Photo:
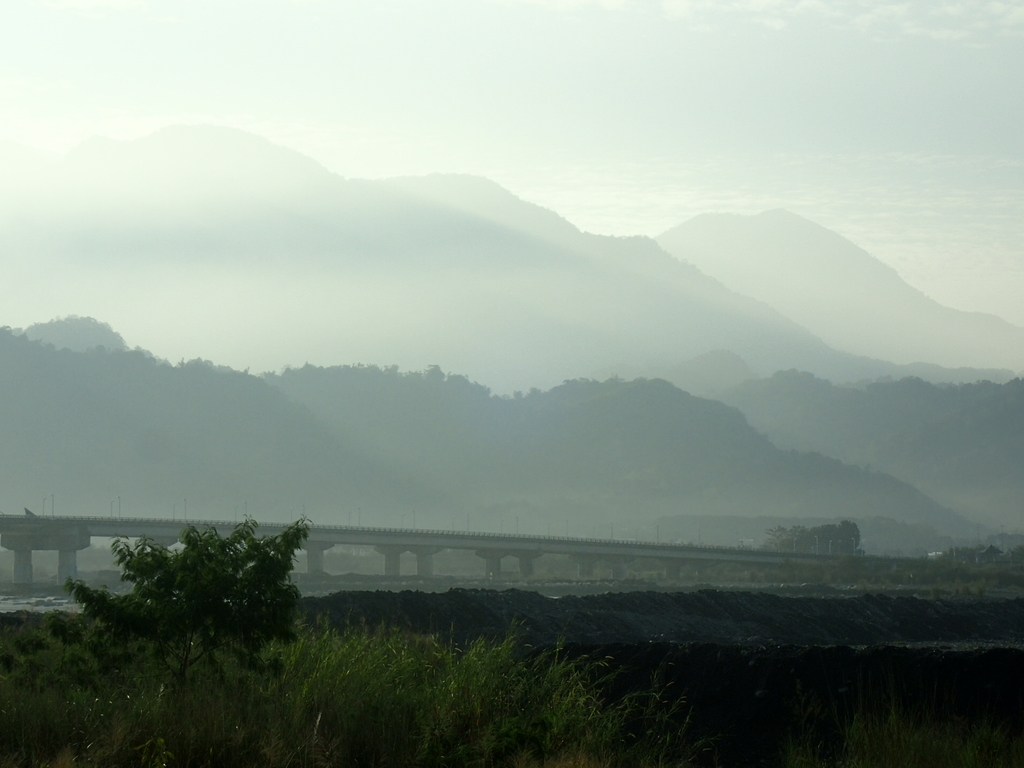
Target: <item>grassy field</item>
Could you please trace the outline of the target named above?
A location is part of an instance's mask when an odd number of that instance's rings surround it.
[[[807,739],[795,741],[786,752],[783,763],[784,768],[1019,768],[1024,765],[1024,735],[987,721],[969,722],[950,717],[939,717],[927,710],[914,712],[898,707],[882,707],[874,711],[859,713],[841,727],[841,737],[837,745],[826,745]]]
[[[604,695],[608,675],[599,658],[568,662],[555,652],[526,655],[512,642],[476,642],[460,650],[429,636],[365,628],[338,632],[322,627],[303,627],[296,642],[273,646],[253,668],[230,661],[195,667],[184,681],[175,679],[143,646],[115,644],[84,620],[52,613],[39,625],[0,632],[0,768],[142,767],[178,766],[300,768],[403,766],[407,767],[614,768],[716,765],[715,738],[696,744],[687,731],[685,703],[673,704],[655,690],[610,701]],[[890,705],[880,695],[875,706],[864,705],[848,720],[804,736],[796,728],[788,748],[778,755],[778,765],[790,768],[1024,768],[1024,736],[1004,726],[941,716],[937,707],[922,706],[918,712]]]
[[[295,643],[272,648],[256,670],[230,664],[197,668],[183,681],[174,681],[139,647],[115,648],[83,622],[51,616],[42,628],[6,632],[0,641],[0,766],[218,766],[312,767],[317,766],[616,766],[685,765],[688,745],[669,727],[666,709],[651,697],[636,697],[608,706],[597,695],[600,664],[562,662],[555,653],[525,658],[510,643],[476,643],[458,650],[431,638],[388,631],[354,630],[340,634],[324,628],[305,628]]]

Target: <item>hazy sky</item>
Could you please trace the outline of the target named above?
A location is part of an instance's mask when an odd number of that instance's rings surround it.
[[[242,127],[311,155],[341,175],[374,177],[437,171],[487,174],[526,199],[554,208],[584,229],[605,233],[654,235],[696,213],[708,210],[749,212],[783,206],[850,236],[939,300],[961,308],[990,310],[1024,325],[1024,320],[1024,138],[1024,2],[865,2],[861,0],[423,0],[4,0],[0,6],[0,139],[59,152],[94,134],[133,139],[166,124],[208,122]]]

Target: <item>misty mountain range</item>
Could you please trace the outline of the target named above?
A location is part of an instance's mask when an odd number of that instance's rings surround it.
[[[131,513],[156,514],[295,516],[305,511],[322,523],[407,524],[415,509],[422,523],[448,527],[467,514],[479,529],[521,522],[539,532],[558,520],[584,536],[599,524],[639,528],[681,516],[889,519],[949,536],[968,536],[975,520],[1014,525],[1024,451],[1009,426],[1019,421],[1014,371],[1024,367],[1024,330],[994,317],[944,308],[908,286],[891,270],[845,239],[791,213],[697,217],[656,238],[596,236],[482,178],[446,175],[380,180],[343,179],[302,155],[236,130],[178,126],[129,143],[95,138],[59,159],[2,147],[10,173],[0,176],[0,301],[35,320],[73,314],[115,319],[117,330],[86,318],[70,318],[0,333],[1,510],[10,512],[53,492],[59,513],[102,514],[115,496],[138,505]],[[126,343],[119,330],[165,357],[170,347],[218,362],[167,363]]]
[[[152,338],[172,334],[194,354],[225,362],[254,359],[257,370],[280,369],[284,364],[357,362],[394,363],[413,370],[436,364],[505,391],[552,386],[566,379],[612,371],[624,375],[666,375],[711,352],[726,351],[738,356],[758,377],[794,367],[839,382],[914,374],[933,380],[1008,379],[1023,366],[1024,330],[992,318],[947,310],[917,295],[892,272],[839,237],[793,215],[775,213],[753,218],[699,218],[659,238],[598,236],[580,231],[554,213],[526,202],[483,178],[441,175],[377,181],[346,179],[330,173],[310,159],[238,130],[178,126],[129,143],[94,138],[52,163],[28,156],[0,189],[0,250],[14,279],[1,289],[9,304],[64,295],[77,314],[110,318],[147,317]],[[750,243],[760,241],[778,279],[730,283],[735,274],[752,273]],[[822,297],[799,308],[770,285],[797,286],[796,293]],[[866,297],[881,295],[903,307],[884,315]]]
[[[669,252],[744,295],[763,301],[808,329],[837,349],[905,364],[927,362],[949,367],[1001,367],[1020,371],[1024,362],[1024,330],[993,315],[955,310],[941,305],[901,280],[897,272],[841,236],[787,211],[773,210],[754,216],[711,214],[700,215],[660,235],[656,241]]]
[[[1020,500],[1024,495],[1024,381],[1018,379],[1002,384],[985,381],[958,385],[936,385],[917,379],[873,383],[860,387],[838,386],[808,374],[789,370],[759,381],[749,381],[723,394],[722,399],[740,409],[751,423],[781,448],[820,452],[843,461],[891,473],[947,505],[983,522],[1015,528],[1020,524]]]
[[[106,515],[117,497],[126,514],[226,518],[248,514],[268,519],[287,519],[305,513],[322,523],[409,526],[417,512],[420,527],[461,527],[469,514],[474,530],[547,530],[553,522],[579,536],[612,529],[651,531],[657,520],[681,516],[736,516],[885,518],[943,533],[968,535],[970,523],[900,480],[813,453],[780,450],[750,426],[739,411],[716,401],[694,397],[661,380],[570,381],[548,391],[501,398],[482,386],[434,368],[417,374],[369,366],[305,367],[260,378],[199,361],[171,366],[139,351],[70,352],[4,331],[0,332],[0,432],[0,510],[10,513],[52,493],[58,513]]]

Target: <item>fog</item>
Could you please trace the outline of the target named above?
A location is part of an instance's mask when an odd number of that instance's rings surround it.
[[[1012,504],[1024,457],[998,426],[1016,419],[1016,377],[1024,368],[1024,48],[1024,4],[733,2],[494,0],[339,4],[316,0],[186,3],[164,0],[19,0],[0,8],[0,301],[12,392],[32,393],[25,362],[67,409],[9,402],[4,429],[34,445],[6,476],[5,509],[54,489],[92,509],[129,487],[145,508],[164,509],[190,474],[210,509],[228,508],[254,488],[253,509],[285,509],[301,494],[335,512],[346,495],[400,516],[420,493],[420,509],[517,509],[526,517],[594,515],[621,524],[679,516],[753,514],[812,518],[823,507],[928,527],[915,546],[963,534],[975,522],[1016,526]],[[105,397],[120,375],[144,388],[180,388],[193,410],[217,412],[203,392],[261,392],[246,411],[225,418],[217,440],[186,419],[179,433],[172,403],[140,391],[133,415]],[[433,458],[431,437],[400,423],[377,440],[360,418],[323,405],[349,395],[378,413],[430,411],[473,425]],[[54,318],[95,318],[137,352],[66,352]],[[402,406],[363,391],[366,366],[383,366],[385,390],[429,382]],[[275,449],[197,468],[178,449],[214,457],[247,439],[275,443]],[[274,484],[264,462],[269,455],[306,478]],[[695,434],[731,447],[712,461],[692,446]],[[347,461],[371,479],[352,484],[326,478]],[[901,419],[880,419],[877,435],[856,432],[897,400]],[[942,448],[947,477],[929,475],[930,439]],[[122,432],[86,417],[96,396]],[[89,445],[115,443],[108,466],[93,466]],[[524,444],[551,458],[552,475],[516,451]],[[875,390],[910,376],[935,389]],[[684,489],[672,483],[706,459],[706,472]],[[482,486],[475,489],[461,465],[478,459]],[[264,406],[276,415],[253,433],[246,426]],[[602,381],[603,390],[559,386],[577,378]],[[991,462],[969,461],[949,447],[963,444]],[[520,447],[507,454],[482,448],[499,439]],[[289,444],[314,433],[319,441],[291,454]],[[618,439],[639,424],[651,434],[632,442]],[[676,431],[658,439],[656,410]],[[834,439],[811,428],[816,423],[838,424]],[[54,431],[35,439],[32,417]],[[337,371],[364,371],[358,386]],[[429,400],[453,387],[448,406]]]
[[[1019,2],[993,4],[736,2],[446,0],[438,3],[392,0],[365,5],[266,0],[245,9],[228,0],[191,4],[161,0],[16,0],[0,8],[0,140],[62,153],[94,135],[136,139],[168,124],[199,123],[237,126],[304,153],[342,176],[376,178],[435,172],[471,173],[493,179],[523,198],[555,210],[583,229],[604,234],[655,236],[701,212],[751,213],[783,207],[851,238],[931,297],[953,308],[992,312],[1024,325],[1018,297],[1024,284],[1019,248],[1022,235],[1022,8]]]

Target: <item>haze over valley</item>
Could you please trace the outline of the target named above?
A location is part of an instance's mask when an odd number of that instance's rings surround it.
[[[643,536],[715,541],[759,540],[770,522],[858,519],[869,551],[922,551],[978,536],[978,523],[1016,527],[1016,498],[1024,455],[1013,430],[1023,330],[995,316],[959,312],[924,297],[861,249],[796,214],[776,210],[752,218],[699,216],[655,240],[594,235],[482,178],[444,174],[374,181],[340,178],[301,155],[232,128],[172,127],[138,141],[90,141],[54,164],[25,155],[21,177],[7,176],[1,242],[13,280],[3,284],[8,306],[66,303],[90,315],[129,317],[144,305],[156,349],[193,345],[202,352],[173,362],[124,341],[145,338],[145,323],[129,334],[95,319],[75,315],[4,332],[4,509],[15,510],[48,490],[68,512],[98,514],[117,495],[138,514],[215,516],[311,514],[318,522],[411,525],[499,530]],[[981,467],[956,456],[963,446],[990,445],[997,423],[1007,435]],[[990,423],[968,416],[980,396],[1008,411]],[[819,382],[815,398],[793,388],[800,381]]]
[[[768,529],[857,521],[866,552],[924,553],[1021,533],[1024,336],[1024,123],[1020,2],[935,8],[925,3],[690,3],[647,0],[490,0],[353,4],[268,0],[247,11],[223,0],[188,5],[167,0],[17,0],[0,10],[0,507],[81,515],[110,514],[117,499],[127,515],[294,518],[306,514],[321,523],[432,527],[761,545]]]

